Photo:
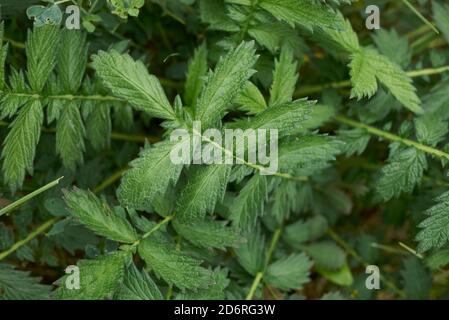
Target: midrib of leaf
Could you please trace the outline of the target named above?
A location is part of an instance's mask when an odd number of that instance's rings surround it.
[[[7,94],[11,96],[20,97],[24,97],[34,99],[42,100],[46,99],[65,100],[79,100],[102,101],[110,101],[123,102],[127,102],[126,100],[114,97],[115,96],[95,95],[72,95],[68,94],[64,95],[49,95],[47,96],[39,94],[33,93],[20,93],[8,92]]]
[[[24,238],[20,240],[15,243],[9,248],[4,251],[0,252],[0,261],[19,249],[34,239],[38,236],[43,233],[56,223],[56,222],[61,221],[62,217],[55,217],[46,221],[32,231]],[[121,174],[115,173],[106,179],[101,183],[92,189],[94,193],[98,193],[109,185],[113,184],[117,180],[120,178]],[[122,169],[119,171],[121,172],[124,170]]]
[[[261,172],[267,172],[268,169],[266,167],[259,165],[250,163],[239,157],[238,157],[232,153],[234,152],[230,150],[225,148],[216,142],[206,137],[202,136],[202,134],[196,130],[192,128],[192,132],[203,140],[215,146],[216,148],[221,150],[238,161],[244,164]],[[277,176],[282,178],[300,181],[308,181],[308,177],[301,176],[297,177],[287,173],[282,173],[278,172],[274,173],[269,172],[269,175]]]
[[[190,211],[189,210],[195,202],[195,201],[198,197],[203,191],[204,186],[208,184],[209,178],[215,174],[216,170],[218,170],[218,166],[216,166],[216,169],[209,173],[208,174],[206,177],[206,179],[202,179],[201,183],[199,188],[196,189],[196,192],[195,192],[193,197],[187,206],[187,209],[184,211],[186,212]]]
[[[320,92],[326,89],[340,89],[347,88],[351,86],[351,80],[345,80],[343,81],[326,83],[321,85],[315,85],[303,86],[296,90],[294,94],[295,98],[303,97],[312,94]],[[429,68],[407,71],[406,73],[409,77],[413,78],[432,75],[439,74],[446,72],[449,72],[449,65],[436,68]]]
[[[151,229],[146,233],[139,239],[134,242],[130,247],[130,249],[133,248],[137,247],[141,242],[150,236],[155,232],[159,230],[162,226],[171,221],[174,217],[174,215],[171,215],[166,217],[158,223]]]
[[[119,79],[123,79],[127,82],[133,86],[134,86],[145,96],[148,101],[152,101],[160,107],[162,107],[162,109],[170,114],[175,118],[175,114],[171,108],[164,108],[167,107],[160,104],[160,103],[151,97],[148,93],[145,88],[140,85],[140,83],[134,81],[130,78],[124,73],[120,71],[119,70],[119,75],[121,75],[121,78],[119,76],[115,76],[115,78]],[[155,76],[151,76],[154,77],[159,81]],[[112,74],[111,77],[114,77]]]
[[[271,240],[269,248],[267,252],[265,264],[263,270],[262,270],[257,273],[248,293],[245,299],[248,300],[252,300],[257,289],[260,283],[263,279],[265,275],[268,266],[271,260],[271,258],[279,240],[283,230],[281,226],[280,228],[276,229]]]
[[[237,42],[242,42],[244,39],[254,18],[254,15],[256,11],[259,0],[251,0],[251,6],[248,14],[244,22],[243,27],[240,31],[239,36],[239,41]]]
[[[407,146],[415,148],[428,154],[439,158],[443,158],[449,160],[449,154],[443,151],[423,144],[409,139],[403,138],[394,134],[379,129],[369,125],[364,124],[341,115],[334,117],[337,121],[355,128],[359,128],[364,130],[373,135],[392,141],[401,143]]]

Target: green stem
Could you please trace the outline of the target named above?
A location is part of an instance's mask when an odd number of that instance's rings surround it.
[[[50,219],[45,222],[37,228],[27,235],[27,237],[17,242],[12,246],[8,249],[0,253],[0,261],[20,248],[44,232],[54,224],[62,219],[62,217],[57,217]],[[107,180],[109,184],[113,183],[113,182],[121,177],[116,173],[113,174],[114,180],[109,177],[103,182],[92,190],[97,193],[99,189],[100,191],[100,186],[104,185]]]
[[[0,261],[2,260],[9,255],[17,250],[21,247],[25,245],[39,235],[44,232],[60,219],[62,219],[60,217],[56,217],[49,220],[48,220],[30,233],[23,239],[17,242],[7,250],[0,253]]]
[[[282,233],[282,227],[281,227],[277,229],[276,229],[273,235],[266,257],[265,265],[263,270],[257,273],[255,277],[248,293],[246,297],[246,300],[252,300],[257,289],[259,285],[262,281],[268,266],[271,260],[272,255],[276,247]]]
[[[134,248],[139,245],[140,242],[145,239],[152,235],[152,234],[158,230],[164,225],[172,220],[175,217],[172,215],[166,217],[147,232],[138,240],[134,242],[131,246],[131,248]]]
[[[366,267],[369,265],[361,256],[357,254],[357,252],[332,229],[328,229],[327,234],[342,247],[345,251],[347,253],[350,255],[357,261],[362,265]],[[381,274],[380,276],[380,280],[389,288],[399,296],[403,298],[405,297],[405,293],[401,290],[391,281],[387,278]]]
[[[424,259],[424,256],[412,248],[408,246],[402,242],[399,242],[399,245],[410,253],[414,255],[415,256],[420,259]]]
[[[402,1],[417,17],[424,23],[428,26],[437,34],[439,34],[440,33],[438,29],[428,20],[415,8],[413,6],[408,0],[402,0]]]
[[[385,131],[376,128],[356,121],[343,116],[336,116],[335,119],[340,122],[349,126],[366,130],[369,133],[388,140],[392,141],[399,142],[407,146],[412,147],[431,155],[436,157],[443,158],[449,160],[449,153],[428,146],[412,140],[406,139]]]
[[[112,132],[111,134],[111,138],[115,140],[126,141],[132,142],[143,143],[147,140],[152,143],[160,141],[160,138],[155,136],[136,135],[117,132]],[[42,131],[48,133],[55,133],[57,129],[53,128],[42,128]],[[0,126],[8,126],[11,124],[10,123],[0,120]]]
[[[154,136],[136,135],[129,134],[116,132],[112,132],[111,134],[111,138],[115,140],[119,140],[133,142],[143,143],[147,140],[152,143],[160,141],[160,138]]]
[[[397,248],[386,245],[381,244],[377,243],[371,243],[371,247],[378,249],[383,250],[390,253],[395,254],[403,255],[407,255],[408,253],[402,250],[397,249]]]
[[[253,296],[254,296],[257,289],[264,275],[264,272],[258,272],[253,282],[246,298],[246,300],[252,300]]]
[[[300,88],[295,92],[294,97],[301,97],[320,92],[326,89],[339,89],[346,88],[351,86],[351,80],[343,80],[345,81],[333,82],[320,85],[315,85],[305,86]],[[405,73],[412,78],[439,74],[446,72],[449,72],[449,66],[445,66],[437,68],[429,68],[417,70],[409,71]]]
[[[18,207],[33,198],[51,188],[57,185],[59,182],[63,177],[61,177],[57,179],[34,191],[28,194],[16,201],[8,205],[0,210],[0,216],[4,215]]]
[[[114,183],[119,179],[120,179],[123,174],[128,168],[127,167],[122,169],[121,169],[116,172],[110,176],[101,183],[95,187],[92,191],[94,193],[98,193],[102,191]]]
[[[267,168],[263,166],[247,162],[243,159],[234,155],[231,150],[225,148],[216,142],[208,138],[203,136],[198,130],[192,129],[193,134],[197,135],[199,137],[204,141],[215,146],[215,148],[222,150],[226,155],[233,157],[236,161],[261,172],[265,172],[269,175],[276,176],[282,178],[287,179],[304,182],[308,181],[308,177],[304,176],[294,176],[288,173],[283,173],[277,172],[273,173],[269,172]]]
[[[127,102],[125,100],[111,96],[95,95],[86,95],[88,96],[80,95],[73,95],[69,94],[61,95],[53,95],[45,96],[35,93],[8,93],[8,95],[18,97],[24,97],[34,99],[40,99],[38,100],[44,99],[71,100],[98,101],[102,101]]]
[[[254,18],[254,14],[256,13],[257,9],[257,5],[259,1],[259,0],[251,0],[249,13],[247,16],[244,22],[243,26],[240,31],[238,37],[239,40],[238,41],[239,43],[243,41],[248,30]]]
[[[26,45],[24,43],[17,41],[14,40],[6,37],[3,37],[3,40],[7,41],[9,43],[14,47],[21,49],[25,49],[26,47]]]

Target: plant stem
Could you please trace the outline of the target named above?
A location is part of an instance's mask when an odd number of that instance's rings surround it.
[[[394,254],[405,255],[409,254],[406,251],[400,250],[394,247],[377,243],[371,243],[371,247],[385,251]]]
[[[153,136],[135,135],[123,133],[116,132],[112,132],[111,134],[111,138],[115,140],[119,140],[133,142],[143,143],[147,140],[152,143],[160,141],[161,140],[157,137]]]
[[[126,167],[124,168],[119,170],[110,176],[101,183],[95,187],[92,191],[94,193],[98,193],[102,191],[119,179],[128,168]]]
[[[350,255],[357,261],[362,265],[366,267],[369,265],[361,256],[357,254],[357,252],[332,229],[328,229],[327,234],[335,241]],[[405,293],[401,290],[391,281],[387,278],[381,274],[380,275],[380,280],[389,288],[399,296],[403,298],[405,297]]]
[[[24,97],[34,99],[46,99],[69,100],[77,100],[100,101],[106,101],[123,102],[127,101],[113,96],[95,95],[73,95],[69,94],[63,95],[53,95],[45,96],[35,93],[6,93],[11,96],[20,97]]]
[[[428,26],[437,34],[439,34],[440,33],[438,29],[428,20],[415,8],[413,6],[408,0],[402,0],[402,1],[417,17],[424,23]]]
[[[385,131],[376,128],[356,121],[340,115],[335,117],[336,120],[340,122],[349,126],[366,130],[369,133],[388,140],[392,141],[399,142],[407,146],[412,147],[436,157],[443,158],[449,160],[449,153],[440,150],[420,143],[412,140],[406,139]]]
[[[14,244],[8,249],[0,253],[0,261],[26,244],[30,241],[38,236],[44,232],[54,224],[62,219],[62,217],[55,217],[48,220],[42,224],[30,233],[24,239],[20,240]],[[108,184],[112,184],[116,180],[120,178],[119,174],[115,173],[110,177],[109,177],[103,182],[93,189],[94,193],[99,191],[101,186],[104,186],[108,181]]]
[[[24,239],[20,240],[8,249],[6,251],[0,252],[0,261],[26,244],[39,235],[44,232],[60,219],[62,219],[59,217],[55,217],[45,222],[26,236]]]
[[[14,40],[6,37],[3,37],[3,40],[7,41],[9,43],[14,47],[21,49],[25,49],[26,47],[26,45],[24,43],[17,41]]]
[[[173,219],[175,217],[172,215],[166,217],[157,224],[151,229],[147,232],[138,240],[134,242],[131,246],[131,248],[138,246],[141,241],[147,238],[162,227],[164,225]]]
[[[410,253],[414,255],[415,256],[420,259],[424,259],[424,256],[405,244],[401,242],[398,242],[400,243],[398,244]]]
[[[258,272],[253,282],[246,298],[246,300],[252,300],[253,297],[264,275],[264,272]]]
[[[201,140],[213,145],[218,149],[222,150],[226,154],[237,160],[235,161],[262,172],[266,172],[268,171],[266,167],[248,162],[243,159],[238,157],[234,155],[232,151],[225,148],[216,142],[208,138],[203,136],[201,133],[194,129],[192,129],[193,134],[194,134],[201,138]],[[304,176],[294,176],[288,173],[282,173],[278,172],[272,173],[270,171],[269,175],[276,176],[282,178],[299,181],[308,181],[308,177]]]
[[[0,210],[0,216],[4,215],[18,207],[33,198],[51,188],[57,185],[59,182],[63,177],[61,177],[57,179],[34,191],[28,194],[16,201],[8,205]]]
[[[346,88],[351,86],[350,80],[343,80],[345,81],[333,82],[320,85],[315,85],[305,86],[297,90],[294,94],[295,97],[301,97],[320,92],[326,89],[339,89]],[[413,78],[418,77],[439,74],[446,72],[449,72],[449,66],[444,66],[437,68],[429,68],[410,71],[406,72],[407,75]]]
[[[136,134],[129,134],[117,132],[111,132],[111,138],[115,140],[127,141],[132,142],[143,143],[147,140],[152,143],[160,141],[160,138],[155,136],[148,136]],[[57,129],[53,128],[42,128],[42,131],[48,133],[55,133]],[[0,120],[0,126],[8,126],[11,124],[10,123]]]
[[[271,260],[272,255],[276,247],[282,233],[282,227],[281,227],[277,229],[276,229],[273,235],[267,254],[264,269],[256,274],[255,279],[254,279],[249,292],[248,293],[246,297],[246,300],[252,300],[257,289],[264,276],[268,266]]]

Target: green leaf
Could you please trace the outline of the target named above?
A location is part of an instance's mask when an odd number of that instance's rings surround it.
[[[50,298],[50,293],[51,287],[40,283],[40,279],[38,278],[31,277],[28,272],[16,270],[11,266],[6,264],[0,264],[0,300],[45,300]]]
[[[314,262],[315,265],[322,267],[329,270],[333,270],[340,269],[345,264],[346,260],[346,256],[344,251],[337,245],[333,242],[329,241],[321,241],[306,246],[305,250]]]
[[[304,220],[299,220],[296,222],[287,226],[283,233],[283,237],[287,243],[297,248],[301,248],[303,243],[309,241],[313,241],[319,238],[324,235],[328,227],[327,220],[323,217],[318,215],[303,221]]]
[[[302,175],[312,175],[316,170],[321,169],[327,166],[329,162],[335,160],[336,156],[341,152],[342,143],[334,138],[323,135],[309,135],[307,136],[303,136],[294,140],[281,144],[279,148],[279,157],[278,159],[280,170],[285,171],[289,171],[293,170]]]
[[[239,263],[248,273],[254,276],[258,273],[262,271],[265,265],[266,253],[265,255],[266,245],[265,238],[260,229],[261,228],[257,226],[250,231],[248,231],[245,237],[247,241],[235,249],[236,256]]]
[[[141,61],[135,61],[127,54],[120,54],[115,51],[108,52],[100,51],[98,54],[93,56],[93,66],[106,87],[107,87],[118,97],[128,102],[135,108],[145,112],[152,116],[170,120],[174,120],[175,116],[174,112],[169,102],[159,81],[154,75],[150,75],[144,65]]]
[[[360,48],[359,41],[357,35],[354,31],[349,20],[345,19],[341,13],[338,11],[335,17],[343,27],[339,29],[327,28],[320,29],[316,34],[317,40],[324,44],[325,46],[338,52],[353,53],[357,52]]]
[[[0,91],[4,91],[3,90],[5,86],[5,63],[8,51],[9,46],[8,44],[4,45],[3,44],[4,26],[4,22],[0,23]]]
[[[387,201],[404,193],[410,193],[421,181],[423,176],[423,172],[427,167],[426,157],[424,153],[414,148],[408,148],[397,152],[389,159],[389,163],[381,169],[381,175],[376,185],[377,194],[385,201]]]
[[[436,204],[424,212],[428,217],[419,224],[419,226],[422,230],[417,234],[416,239],[419,243],[418,248],[418,252],[425,252],[431,249],[439,249],[449,242],[449,192],[445,192],[434,200],[438,203]]]
[[[335,18],[335,13],[325,6],[317,3],[312,0],[262,0],[257,4],[261,7],[272,14],[276,18],[284,21],[288,23],[292,26],[299,24],[311,30],[314,27],[333,27],[331,28],[339,27]]]
[[[366,48],[354,54],[351,64],[351,80],[353,87],[353,91],[351,95],[360,99],[365,96],[370,97],[374,94],[377,88],[376,78],[389,89],[392,95],[408,109],[418,114],[423,112],[420,100],[416,93],[416,89],[412,83],[412,79],[397,65],[384,56],[371,48]]]
[[[27,170],[28,174],[33,174],[33,162],[35,155],[35,150],[39,140],[43,121],[43,113],[41,104],[39,100],[32,100],[22,107],[16,119],[10,125],[11,129],[3,142],[4,148],[2,152],[3,166],[3,170],[5,182],[13,192],[21,187]]]
[[[182,191],[177,202],[175,211],[178,217],[187,221],[204,217],[206,213],[213,213],[217,201],[222,200],[230,177],[231,169],[231,165],[218,164],[202,166],[189,172],[189,182]]]
[[[248,81],[245,86],[244,90],[239,93],[234,102],[240,105],[239,109],[245,111],[250,115],[259,113],[266,109],[267,105],[265,99],[259,89],[252,82]]]
[[[203,79],[206,74],[208,68],[207,61],[207,56],[208,54],[206,45],[204,43],[195,51],[193,59],[190,61],[187,74],[185,85],[184,93],[184,97],[185,103],[189,106],[195,106],[198,97],[200,93],[203,86]]]
[[[65,200],[71,214],[77,218],[84,225],[99,235],[115,241],[126,243],[132,243],[139,239],[136,232],[130,223],[123,217],[112,210],[107,204],[107,203],[99,199],[92,192],[75,189],[73,191],[65,192]]]
[[[426,264],[431,270],[435,271],[440,269],[443,268],[449,264],[449,249],[443,249],[441,250],[436,252],[430,256],[426,258]]]
[[[74,171],[77,165],[83,163],[83,154],[85,150],[84,138],[85,136],[85,131],[77,101],[70,101],[65,103],[62,107],[61,113],[57,123],[56,138],[56,150],[62,159],[63,165],[70,170]]]
[[[226,226],[226,222],[220,221],[215,221],[207,218],[203,219],[188,221],[182,221],[175,219],[172,224],[178,234],[189,241],[193,244],[199,247],[210,248],[216,248],[224,250],[227,247],[232,247],[236,246],[240,238],[237,232],[232,228]]]
[[[379,29],[373,37],[374,42],[375,42],[377,47],[382,54],[387,57],[393,62],[402,67],[406,67],[410,64],[411,60],[411,52],[408,41],[407,37],[403,36],[399,36],[395,29],[388,31],[384,29]]]
[[[341,268],[337,270],[329,270],[322,267],[316,266],[316,271],[324,277],[334,283],[338,285],[345,286],[351,286],[354,282],[352,274],[350,269],[347,263],[345,263],[342,268]]]
[[[297,62],[293,60],[293,53],[289,48],[284,47],[281,52],[279,60],[275,60],[275,67],[273,75],[273,82],[270,91],[270,100],[269,105],[271,106],[291,102],[298,78],[297,69]]]
[[[213,281],[214,285],[206,289],[200,289],[195,292],[193,291],[188,291],[177,295],[176,298],[178,300],[225,300],[225,288],[229,285],[230,281],[228,278],[228,270],[224,269],[216,268],[213,274]]]
[[[111,122],[110,107],[106,104],[101,103],[96,105],[91,111],[88,116],[86,123],[86,131],[88,139],[92,146],[97,150],[101,150],[106,148],[110,145],[112,125]]]
[[[108,0],[108,1],[113,7],[113,11],[110,11],[114,14],[118,16],[123,19],[127,19],[128,15],[136,17],[139,15],[139,9],[143,7],[146,1],[142,0]]]
[[[72,30],[64,29],[62,32],[61,41],[61,45],[59,53],[59,59],[57,67],[58,71],[58,78],[61,82],[64,89],[65,93],[76,93],[80,87],[83,79],[87,63],[88,48],[85,35],[81,32],[77,30]]]
[[[138,270],[134,263],[131,263],[126,270],[123,282],[116,296],[117,299],[122,300],[163,300],[163,297],[157,286],[147,273],[147,272]]]
[[[369,98],[373,96],[376,92],[378,88],[377,83],[375,66],[371,62],[372,57],[368,54],[366,50],[362,50],[357,52],[351,56],[351,61],[349,65],[350,69],[351,83],[352,85],[351,98],[357,97],[359,100],[365,97]]]
[[[42,27],[36,28],[32,31],[29,32],[26,44],[27,66],[27,76],[31,89],[35,92],[40,93],[44,87],[50,75],[56,64],[56,53],[58,49],[60,40],[60,34],[59,27],[48,25]]]
[[[201,18],[202,21],[209,24],[209,28],[213,30],[220,30],[232,32],[240,31],[238,25],[230,18],[226,14],[226,9],[223,1],[219,0],[200,0]]]
[[[67,300],[91,300],[108,299],[112,298],[119,288],[120,284],[123,280],[125,273],[125,266],[131,262],[131,255],[127,252],[120,251],[105,255],[100,256],[93,260],[82,260],[77,263],[79,269],[80,285],[79,289],[69,289],[66,284],[66,281],[70,282],[70,274],[58,280],[59,287],[56,292],[57,299]]]
[[[416,135],[419,142],[434,147],[443,140],[448,132],[448,123],[443,119],[439,116],[434,114],[426,114],[415,119]]]
[[[404,285],[404,289],[407,299],[420,300],[424,300],[429,298],[429,294],[432,284],[432,280],[431,276],[422,263],[416,257],[412,257],[404,260],[404,269],[400,272],[403,280]]]
[[[449,42],[449,22],[447,18],[449,15],[449,5],[445,4],[440,4],[436,1],[433,1],[432,4],[433,12],[433,16],[438,28],[443,34],[447,42]]]
[[[301,39],[295,29],[290,26],[286,23],[282,23],[275,20],[271,22],[266,22],[258,24],[251,26],[248,30],[248,34],[253,38],[261,45],[267,48],[270,52],[274,54],[278,52],[281,47],[287,48],[296,52],[304,49],[302,44]]]
[[[339,300],[346,300],[344,296],[339,292],[338,291],[336,292],[329,292],[323,295],[320,300],[330,300],[334,301]]]
[[[288,135],[295,130],[301,127],[301,123],[307,119],[315,102],[308,101],[304,99],[300,99],[292,102],[274,106],[266,109],[249,120],[241,120],[233,123],[228,127],[233,128],[238,128],[243,130],[250,129],[256,130],[259,129],[277,129],[279,138],[281,138]]]
[[[292,254],[273,263],[268,266],[265,279],[270,285],[282,290],[301,289],[303,285],[309,281],[310,269],[312,267],[312,263],[304,253],[300,254]]]
[[[154,237],[144,239],[139,245],[138,250],[140,255],[156,274],[170,284],[173,284],[181,289],[188,289],[205,288],[212,284],[213,279],[212,274],[210,271],[200,266],[201,261],[192,258],[177,250],[175,246],[173,245],[157,241]]]
[[[255,174],[244,186],[235,200],[230,206],[231,218],[238,228],[245,230],[249,230],[253,228],[257,221],[258,217],[263,215],[264,211],[265,203],[268,199],[268,185],[266,176]]]
[[[126,172],[123,177],[119,188],[117,194],[120,201],[123,206],[132,208],[146,210],[151,203],[156,198],[164,194],[170,183],[176,183],[180,175],[183,166],[174,164],[171,160],[170,154],[177,142],[162,142],[146,148],[141,152],[139,158],[134,160],[130,163],[131,169]]]
[[[343,147],[343,152],[348,156],[357,155],[361,155],[366,149],[371,137],[366,131],[362,129],[356,128],[357,129],[343,130],[338,130],[338,137],[345,143]]]
[[[234,98],[244,86],[246,82],[255,72],[252,68],[259,57],[255,55],[254,42],[242,42],[239,46],[232,50],[224,57],[220,59],[214,71],[209,71],[205,79],[205,85],[199,97],[195,111],[195,119],[200,121],[203,128],[209,128],[216,125],[226,112]]]

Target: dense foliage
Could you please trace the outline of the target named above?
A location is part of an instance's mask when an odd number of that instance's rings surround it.
[[[449,297],[449,183],[446,172],[449,161],[449,5],[441,0],[398,1],[376,0],[381,16],[381,30],[367,30],[365,9],[372,1],[336,0],[129,0],[7,1],[2,2],[4,20],[0,30],[0,137],[1,144],[0,215],[0,299],[436,299]],[[278,129],[278,172],[267,176],[265,167],[240,158],[241,164],[175,164],[169,156],[177,143],[169,135],[179,128],[198,136],[194,122],[201,121],[201,129]],[[65,6],[76,4],[81,10],[80,30],[67,28]],[[366,267],[372,265],[380,269],[380,289],[369,290],[366,285]],[[81,281],[78,290],[66,285],[73,274],[64,272],[77,265]]]

